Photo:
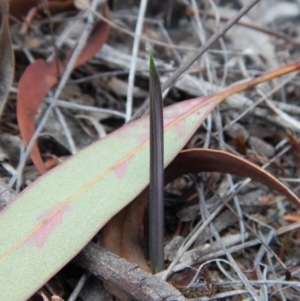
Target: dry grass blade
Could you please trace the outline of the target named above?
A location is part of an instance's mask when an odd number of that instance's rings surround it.
[[[3,110],[8,94],[11,83],[12,83],[14,66],[13,59],[13,54],[11,40],[9,31],[8,8],[8,4],[7,0],[1,0],[2,14],[2,19],[0,33],[0,79],[1,77],[0,86],[0,117],[2,114]]]
[[[139,12],[139,16],[137,22],[135,32],[135,36],[132,49],[132,54],[133,60],[132,58],[130,69],[128,81],[127,99],[126,102],[126,121],[129,121],[132,115],[133,99],[133,92],[134,84],[136,73],[137,58],[140,42],[140,36],[142,32],[146,9],[148,1],[146,0],[142,0],[140,4]]]

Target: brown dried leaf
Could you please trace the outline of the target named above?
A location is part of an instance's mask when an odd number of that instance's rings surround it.
[[[189,149],[181,152],[166,170],[166,183],[167,183],[180,176],[187,173],[212,172],[228,173],[242,177],[249,177],[256,181],[269,187],[285,196],[289,200],[300,206],[300,201],[294,193],[269,173],[248,161],[237,156],[224,151],[204,149]]]
[[[58,61],[47,62],[41,59],[37,60],[27,67],[20,80],[17,98],[17,117],[21,134],[25,144],[27,146],[35,130],[35,117],[40,105],[47,93],[58,81],[57,68],[60,74],[64,71],[72,54],[71,51],[64,61]],[[74,67],[76,68],[90,60],[99,50],[106,41],[109,35],[109,27],[106,23],[100,22],[95,28],[85,47],[79,57]],[[31,157],[36,167],[41,174],[46,172],[38,147],[35,145],[32,150]],[[111,16],[108,8],[106,5],[105,10],[106,17]]]
[[[235,155],[223,151],[204,149],[189,149],[181,152],[165,170],[165,184],[170,182],[184,174],[190,173],[209,172],[215,172],[228,173],[243,177],[249,177],[277,191],[299,206],[300,206],[300,200],[285,186],[281,183],[273,176],[259,167]],[[103,236],[101,244],[107,249],[131,262],[136,263],[144,270],[149,271],[149,267],[145,258],[142,245],[142,230],[144,211],[147,205],[149,192],[147,188],[132,202],[107,223],[103,230]]]

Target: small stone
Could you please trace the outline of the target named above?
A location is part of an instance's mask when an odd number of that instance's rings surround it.
[[[275,153],[275,148],[271,145],[263,140],[259,138],[251,136],[248,141],[251,147],[257,152],[267,157],[272,157]]]
[[[238,138],[236,137],[240,136],[244,137],[244,141],[247,141],[248,137],[249,139],[249,134],[247,130],[239,123],[234,123],[234,124],[227,126],[226,125],[225,132],[226,134],[233,139]]]

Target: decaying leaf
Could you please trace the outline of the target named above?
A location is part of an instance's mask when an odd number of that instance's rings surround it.
[[[300,206],[300,201],[288,188],[281,183],[272,175],[255,165],[235,155],[223,151],[204,149],[189,149],[181,152],[165,170],[165,184],[169,183],[178,177],[188,173],[211,172],[215,172],[228,173],[243,177],[249,177],[280,193],[299,206]],[[111,219],[103,229],[103,235],[101,244],[107,249],[131,262],[136,263],[145,270],[149,272],[149,267],[144,256],[143,247],[142,243],[143,239],[141,230],[142,228],[145,208],[147,208],[149,192],[147,187],[138,197],[115,216]]]
[[[73,53],[69,53],[64,61],[58,61],[47,62],[41,59],[39,59],[27,67],[20,80],[17,98],[17,117],[21,134],[25,145],[29,145],[28,144],[35,131],[35,117],[40,105],[47,93],[58,81],[58,77],[65,69],[72,54]],[[109,27],[105,22],[100,22],[96,26],[85,47],[79,57],[75,65],[75,68],[83,64],[92,58],[99,50],[106,41],[109,35]],[[41,174],[46,172],[38,147],[36,145],[32,148],[31,157],[36,167]],[[106,17],[109,17],[109,10],[106,5],[105,12]],[[59,74],[57,74],[57,66],[59,69]]]

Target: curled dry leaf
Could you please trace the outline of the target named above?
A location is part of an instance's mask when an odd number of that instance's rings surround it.
[[[102,245],[109,250],[118,255],[127,259],[128,261],[136,263],[142,268],[147,271],[149,271],[149,267],[145,259],[142,244],[142,236],[140,231],[143,221],[145,207],[148,205],[148,192],[140,195],[109,221],[103,230]],[[257,78],[248,82],[248,83],[239,85],[220,94],[226,93],[226,96],[234,95],[233,90],[236,92],[244,90],[240,87],[249,87],[255,83],[253,82],[262,81]],[[279,70],[282,70],[282,68],[274,72],[272,76],[266,74],[265,78],[271,79],[279,75]],[[186,133],[178,128],[179,132],[183,135]],[[165,183],[167,183],[172,180],[167,177]],[[245,175],[240,174],[238,175],[247,177],[250,175],[244,174]],[[293,200],[299,202],[295,195]],[[201,169],[194,171],[198,173]],[[199,98],[204,101],[205,101],[205,98]],[[174,161],[171,166],[174,166]],[[178,173],[175,178],[179,176]]]
[[[6,102],[10,86],[12,82],[14,69],[13,53],[10,35],[9,28],[9,22],[8,1],[6,0],[0,1],[1,9],[1,17],[2,17],[0,33],[0,116],[2,115],[4,106]]]
[[[188,173],[211,172],[219,172],[232,174],[243,177],[249,177],[258,182],[259,182],[280,193],[300,207],[300,200],[285,186],[269,173],[257,166],[237,156],[223,151],[204,149],[189,149],[181,152],[171,163],[165,170],[165,182],[166,184],[183,175]],[[146,271],[150,271],[147,262],[144,256],[142,244],[143,239],[141,231],[143,223],[144,211],[148,203],[149,192],[147,188],[132,202],[109,221],[103,230],[103,235],[101,243],[105,248],[133,263],[137,264]]]
[[[166,170],[167,176],[167,182],[182,174],[202,172],[213,172],[213,171],[233,174],[242,177],[249,177],[258,182],[278,192],[297,205],[300,206],[300,201],[294,193],[268,172],[244,159],[232,154],[223,151],[203,149],[193,149],[182,151],[178,156]]]
[[[65,60],[57,62],[58,61],[47,62],[41,59],[37,60],[27,67],[20,80],[17,98],[17,117],[20,130],[25,145],[29,145],[28,144],[35,131],[35,117],[40,105],[47,93],[58,81],[58,76],[63,73],[72,55],[71,51]],[[90,60],[99,50],[106,41],[109,35],[109,27],[105,22],[100,22],[94,29],[87,43],[79,57],[74,67],[76,68]],[[31,157],[38,171],[42,174],[46,172],[46,170],[37,145],[35,144],[33,148],[32,147]],[[107,6],[105,8],[105,14],[107,18],[111,15]],[[57,67],[59,70],[59,75],[57,72]]]

